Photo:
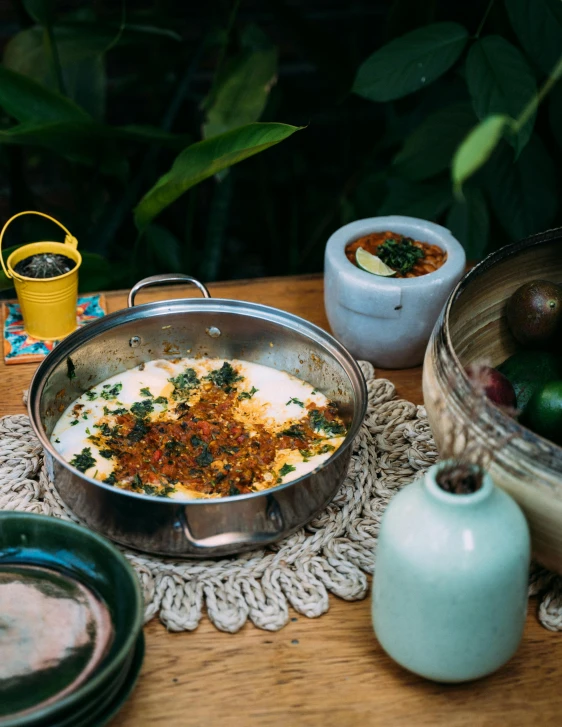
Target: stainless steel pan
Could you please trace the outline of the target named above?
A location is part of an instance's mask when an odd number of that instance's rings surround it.
[[[40,364],[30,386],[28,410],[33,426],[45,450],[50,473],[61,498],[85,524],[119,543],[143,551],[171,556],[208,557],[221,556],[268,545],[299,529],[331,501],[345,476],[351,453],[350,446],[365,415],[367,398],[364,379],[358,366],[346,349],[322,329],[296,316],[271,307],[233,300],[212,299],[204,285],[187,275],[159,275],[137,282],[129,296],[129,307],[81,328],[62,341]],[[239,358],[284,370],[309,382],[336,402],[349,431],[343,444],[321,467],[300,479],[262,492],[210,500],[179,500],[155,497],[114,488],[85,476],[60,457],[48,441],[54,426],[66,407],[87,389],[116,374],[153,359],[197,355],[224,358]],[[175,282],[192,283],[203,293],[203,299],[168,300],[135,306],[135,295],[146,286]]]

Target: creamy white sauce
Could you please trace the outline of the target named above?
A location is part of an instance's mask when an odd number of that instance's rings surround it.
[[[51,437],[52,444],[62,457],[69,462],[85,448],[89,448],[94,464],[83,472],[86,476],[102,481],[114,470],[114,460],[101,457],[99,448],[88,438],[99,431],[93,426],[101,420],[111,423],[111,411],[120,408],[130,409],[134,404],[147,398],[146,388],[153,399],[171,396],[174,387],[170,380],[190,368],[194,369],[200,380],[224,363],[224,359],[194,359],[184,358],[175,361],[155,360],[111,377],[91,389],[69,405],[56,424]],[[308,383],[285,372],[263,365],[240,360],[229,360],[230,364],[245,378],[236,385],[238,392],[252,392],[251,398],[240,401],[236,411],[236,418],[250,429],[255,424],[263,424],[272,432],[279,432],[307,414],[306,406],[312,403],[319,407],[328,406],[328,399]],[[254,483],[254,488],[259,490],[296,479],[316,469],[333,454],[333,450],[306,458],[297,450],[279,450],[270,473],[266,474],[262,482]],[[189,482],[180,484],[170,498],[210,497],[189,489]],[[169,410],[173,416],[174,401],[170,399],[168,403],[154,403],[154,410],[148,417],[154,419],[163,412]],[[325,433],[325,442],[337,450],[346,436],[330,437]],[[281,477],[279,471],[285,463],[296,469]],[[195,399],[201,394],[198,388],[192,393]]]

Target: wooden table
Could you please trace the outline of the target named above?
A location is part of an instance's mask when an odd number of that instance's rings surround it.
[[[531,600],[523,644],[514,659],[493,676],[471,684],[450,687],[429,683],[399,668],[384,653],[375,640],[371,625],[369,599],[352,604],[330,596],[330,611],[315,621],[295,614],[285,628],[276,633],[262,632],[249,623],[237,635],[219,633],[204,616],[196,632],[171,634],[155,619],[145,629],[147,651],[139,683],[129,702],[111,724],[117,727],[167,726],[200,727],[208,725],[322,727],[370,724],[415,725],[558,725],[562,716],[562,634],[550,633],[537,623],[535,599]],[[214,296],[243,299],[281,307],[327,328],[322,296],[322,279],[318,275],[211,284],[209,288]],[[35,368],[31,365],[5,366],[0,362],[0,415],[25,412],[20,396]],[[418,403],[422,402],[420,368],[402,371],[378,372],[395,382],[399,395]],[[107,293],[109,311],[125,306],[125,293]],[[143,292],[138,299],[145,301],[165,297],[160,289]],[[192,296],[191,290],[175,289],[174,297]]]

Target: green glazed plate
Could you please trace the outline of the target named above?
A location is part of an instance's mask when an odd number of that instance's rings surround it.
[[[136,576],[122,554],[103,537],[72,523],[44,516],[15,512],[1,512],[0,517],[0,690],[0,727],[30,727],[45,723],[78,725],[81,713],[89,725],[97,706],[101,709],[119,697],[134,660],[143,617],[142,597]]]

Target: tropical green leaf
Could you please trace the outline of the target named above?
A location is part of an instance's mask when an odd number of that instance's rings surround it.
[[[401,179],[390,179],[388,192],[377,212],[378,215],[388,215],[399,214],[431,220],[437,219],[450,205],[452,201],[452,196],[450,185],[447,180],[437,180],[417,183]]]
[[[23,0],[23,4],[26,11],[34,21],[42,25],[47,26],[52,25],[54,19],[56,0]]]
[[[527,55],[538,65],[545,74],[549,75],[562,54],[562,3],[558,0],[505,0],[506,9],[513,28]]]
[[[7,277],[4,272],[2,267],[0,265],[0,292],[14,288],[13,280]],[[5,262],[11,254],[20,246],[18,245],[7,248],[3,248],[0,252]]]
[[[489,240],[489,215],[485,198],[479,189],[466,188],[464,195],[464,199],[455,201],[448,212],[445,225],[464,247],[469,260],[478,260],[483,257]]]
[[[162,226],[157,224],[151,224],[146,228],[145,233],[146,244],[149,254],[156,264],[158,268],[167,272],[182,272],[181,251],[181,247],[177,238],[168,230]]]
[[[537,90],[534,76],[525,58],[517,48],[500,36],[494,35],[477,40],[470,48],[466,63],[466,78],[474,109],[480,120],[495,114],[506,115],[517,118],[528,103],[536,94]],[[518,134],[507,138],[518,154],[528,141],[532,133],[536,114],[533,114]]]
[[[502,137],[504,131],[513,121],[505,115],[494,115],[485,119],[472,129],[457,149],[453,158],[452,169],[452,177],[456,190],[459,191],[463,183],[487,161]]]
[[[559,147],[562,149],[562,85],[559,84],[554,87],[550,94],[549,109],[549,119],[552,133],[557,142]]]
[[[85,251],[81,251],[82,259],[82,264],[79,270],[79,288],[80,292],[90,292],[104,290],[112,287],[116,278],[115,266],[106,259],[100,255]]]
[[[428,116],[405,141],[404,145],[393,161],[394,169],[398,175],[414,180],[421,180],[429,178],[441,172],[449,167],[455,150],[476,122],[476,117],[469,103],[462,102],[442,109]]]
[[[203,128],[203,138],[209,138],[246,124],[259,120],[267,102],[269,92],[276,78],[277,64],[277,50],[273,46],[269,48],[244,52],[230,63],[222,77],[214,94],[214,100],[207,113],[207,121]]]
[[[417,29],[389,42],[370,56],[359,68],[353,88],[354,92],[370,100],[382,102],[400,98],[427,86],[447,71],[457,60],[465,47],[468,37],[468,33],[465,28],[457,23],[449,22],[440,22]]]
[[[35,81],[0,65],[0,105],[6,113],[21,122],[52,122],[69,121],[86,122],[91,121],[91,117],[82,109],[73,102],[54,91],[48,90]]]
[[[558,205],[556,172],[554,165],[539,137],[535,133],[515,163],[509,147],[503,145],[490,163],[487,178],[488,192],[493,209],[498,219],[513,241],[523,238],[545,229],[553,222]]]
[[[171,169],[157,181],[155,185],[147,192],[135,209],[135,220],[138,228],[143,229],[164,209],[190,188],[207,178],[286,139],[301,127],[274,123],[254,123],[198,143],[187,148],[177,157]]]

